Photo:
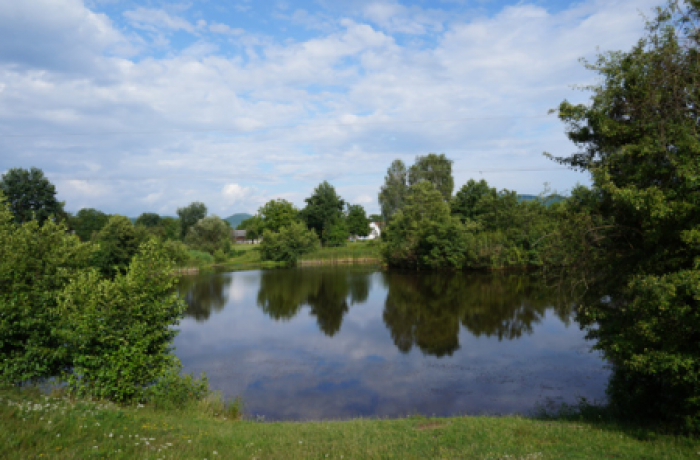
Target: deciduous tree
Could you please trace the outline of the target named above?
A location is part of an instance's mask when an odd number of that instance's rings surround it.
[[[369,235],[370,229],[369,225],[370,221],[367,217],[364,208],[360,205],[348,205],[346,221],[348,231],[350,235],[363,236]]]
[[[322,243],[325,245],[330,235],[331,226],[335,224],[343,218],[343,210],[345,206],[345,202],[336,192],[334,187],[326,181],[324,181],[316,187],[313,194],[304,201],[308,204],[300,213],[301,217],[309,229],[313,229],[320,237]]]
[[[207,252],[213,255],[217,250],[227,254],[231,248],[232,232],[230,228],[222,219],[217,216],[213,215],[204,218],[200,220],[192,226],[191,226],[185,239],[185,243],[194,249]]]
[[[293,222],[298,220],[298,211],[294,205],[288,201],[283,199],[268,200],[268,202],[258,210],[258,216],[263,219],[264,229],[274,232],[278,232],[280,229],[289,225]]]
[[[63,209],[63,203],[56,200],[56,188],[44,175],[41,169],[33,167],[29,170],[21,168],[13,168],[3,175],[0,181],[0,190],[4,194],[7,205],[12,213],[16,222],[21,224],[36,219],[41,225],[52,216],[56,218],[65,218],[65,213]]]
[[[630,51],[604,54],[588,67],[601,75],[603,83],[591,87],[593,95],[590,105],[574,105],[564,101],[559,108],[559,116],[566,124],[569,137],[581,149],[570,156],[556,159],[561,163],[590,172],[593,182],[592,193],[578,193],[586,199],[568,205],[575,223],[561,240],[575,242],[563,247],[580,265],[579,275],[585,278],[589,289],[579,308],[579,317],[595,344],[615,366],[615,376],[609,389],[612,404],[628,416],[685,421],[689,429],[700,430],[700,223],[700,55],[700,1],[683,1],[671,1],[648,26],[648,32]]]
[[[70,226],[80,238],[83,241],[88,241],[102,229],[107,223],[109,221],[110,215],[93,208],[83,208],[73,217],[69,218]]]
[[[205,217],[207,214],[207,208],[202,202],[194,202],[185,207],[176,209],[180,220],[180,238],[184,240],[188,232],[189,228]]]
[[[454,180],[452,176],[452,160],[450,160],[443,154],[430,153],[424,156],[417,156],[414,164],[409,168],[408,175],[408,184],[413,185],[419,182],[424,181],[431,182],[441,194],[446,202],[450,200],[454,187]]]
[[[396,159],[390,166],[387,171],[384,185],[380,188],[379,201],[383,218],[382,220],[388,222],[396,212],[402,208],[404,204],[408,190],[407,180],[408,172],[404,163],[400,159]]]

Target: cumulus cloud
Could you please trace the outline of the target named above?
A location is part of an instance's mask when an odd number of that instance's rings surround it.
[[[40,71],[93,72],[104,54],[132,55],[135,51],[134,46],[112,26],[112,21],[105,15],[95,13],[85,8],[80,0],[34,0],[30,1],[8,1],[0,2],[0,60],[4,68],[31,69]]]
[[[416,156],[437,151],[453,159],[456,188],[471,177],[484,178],[497,187],[537,194],[545,181],[561,192],[586,177],[559,168],[540,156],[543,150],[565,155],[573,150],[556,118],[545,113],[565,98],[584,102],[588,95],[571,91],[571,85],[589,83],[596,77],[579,65],[578,57],[595,55],[597,44],[604,49],[628,49],[642,33],[643,23],[636,11],[652,8],[653,0],[588,0],[554,12],[531,3],[517,3],[477,18],[441,20],[438,13],[393,2],[362,2],[355,15],[335,16],[330,29],[293,37],[276,37],[255,29],[252,22],[243,29],[230,18],[197,17],[194,7],[176,12],[139,7],[111,16],[88,9],[78,0],[36,0],[0,3],[0,168],[41,166],[50,178],[85,180],[103,187],[104,193],[91,193],[67,182],[56,183],[69,211],[85,204],[109,212],[138,216],[146,205],[169,214],[192,201],[204,201],[213,213],[252,212],[269,198],[286,197],[300,208],[318,182],[329,180],[347,201],[353,197],[371,213],[378,211],[376,196],[388,166],[397,157],[410,164]],[[145,31],[157,34],[179,33],[179,44],[137,59],[115,54],[116,47],[137,44],[132,34]],[[426,43],[405,42],[398,33],[398,19],[422,25],[432,38]],[[317,16],[331,13],[315,10]]]
[[[230,183],[225,185],[222,191],[222,193],[226,198],[231,200],[238,201],[244,199],[250,192],[249,188],[242,187],[238,184],[234,183]]]

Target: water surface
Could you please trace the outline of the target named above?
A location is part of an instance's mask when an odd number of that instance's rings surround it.
[[[238,272],[190,276],[182,280],[181,291],[189,306],[174,346],[187,372],[206,372],[212,388],[230,397],[241,396],[248,416],[264,416],[266,420],[344,419],[358,417],[398,417],[412,414],[437,415],[528,413],[538,404],[573,403],[580,397],[602,401],[608,373],[599,355],[589,352],[590,345],[573,320],[571,309],[557,301],[556,290],[547,287],[538,275],[516,274],[380,272],[366,267],[319,267]]]

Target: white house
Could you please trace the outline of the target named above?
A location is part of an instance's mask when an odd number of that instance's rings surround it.
[[[381,231],[378,223],[374,222],[370,222],[370,232],[368,236],[364,237],[356,236],[355,239],[360,240],[372,240],[379,239],[381,235]]]

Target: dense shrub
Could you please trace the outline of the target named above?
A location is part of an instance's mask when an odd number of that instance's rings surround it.
[[[216,216],[208,216],[200,220],[190,227],[184,242],[191,247],[190,248],[214,254],[218,249],[226,253],[231,249],[232,242],[231,241],[232,236],[230,226],[223,220]]]
[[[124,269],[116,272],[114,278],[106,277],[89,263],[96,247],[90,243],[83,243],[74,235],[69,234],[65,226],[48,220],[41,226],[35,220],[16,225],[6,205],[0,202],[0,382],[19,384],[56,377],[68,382],[70,389],[78,393],[119,401],[162,399],[166,388],[177,389],[179,395],[187,394],[195,398],[205,396],[206,382],[179,376],[180,364],[170,348],[176,332],[172,326],[177,324],[184,310],[184,305],[174,292],[173,262],[163,245],[153,238],[145,243]]]
[[[320,243],[316,233],[312,230],[307,229],[303,223],[294,222],[290,225],[283,228],[278,232],[273,232],[266,230],[263,235],[263,240],[260,246],[261,256],[261,260],[267,260],[285,262],[289,264],[294,265],[302,254],[308,253],[317,249]]]
[[[74,276],[87,268],[93,248],[90,244],[82,244],[75,235],[68,234],[65,226],[48,220],[41,227],[36,220],[19,225],[15,223],[0,194],[0,379],[16,383],[56,376],[70,364],[70,359],[60,339],[55,333],[55,328],[66,321],[56,309],[59,295]]]
[[[171,352],[171,342],[177,332],[171,328],[176,325],[184,312],[185,306],[174,291],[173,264],[160,251],[157,243],[153,240],[144,244],[132,261],[125,273],[117,273],[113,280],[105,279],[95,270],[84,271],[75,276],[59,296],[58,310],[63,319],[56,333],[58,339],[71,357],[72,372],[67,376],[69,386],[79,393],[117,401],[124,401],[142,397],[145,389],[167,373],[179,361]]]

